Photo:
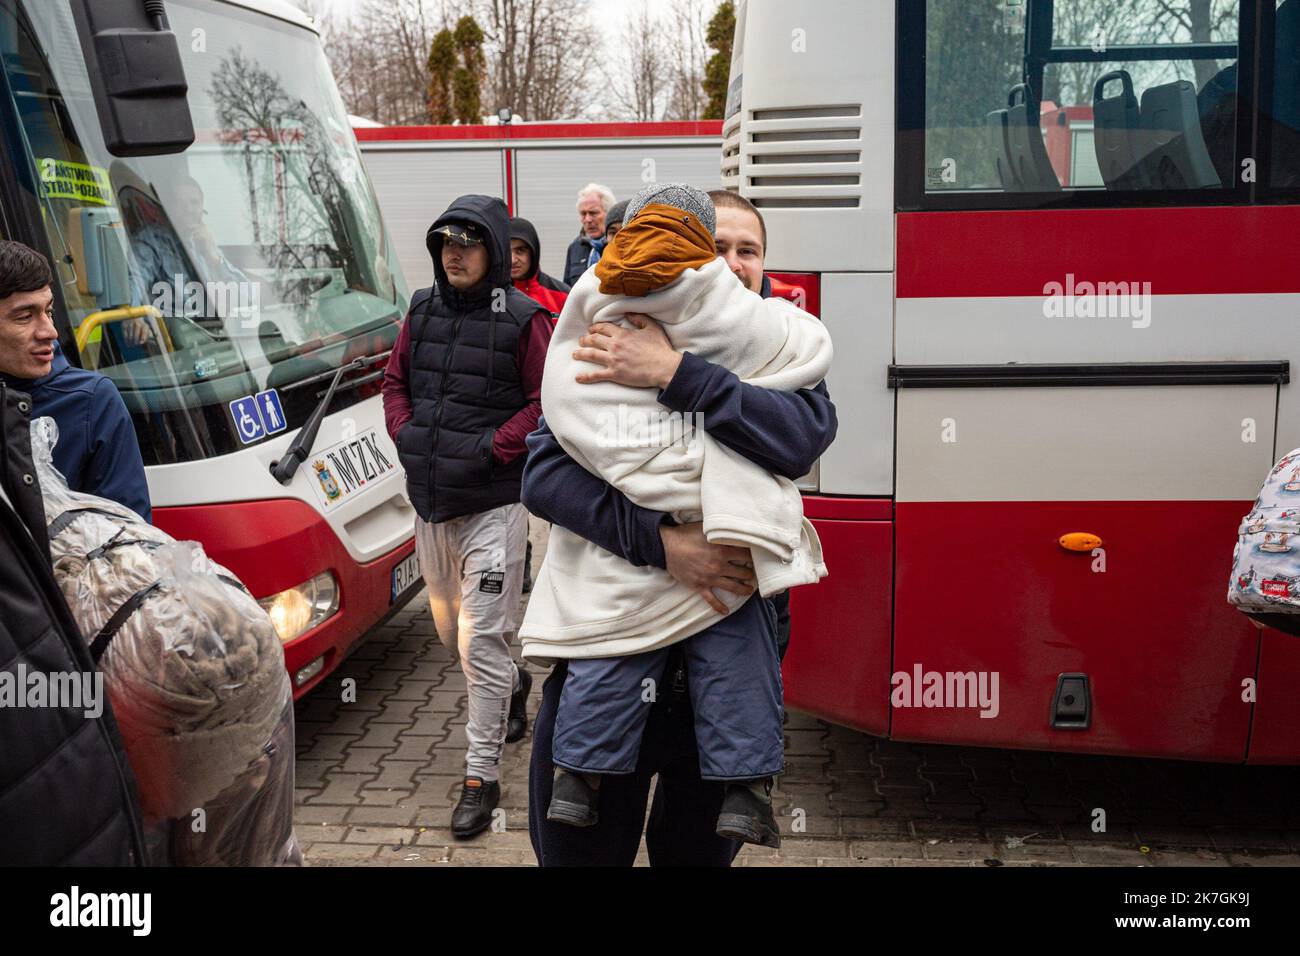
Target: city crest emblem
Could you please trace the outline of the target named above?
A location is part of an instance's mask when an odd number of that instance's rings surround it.
[[[342,492],[327,466],[322,461],[318,460],[312,463],[317,477],[328,500],[335,501],[342,497]]]

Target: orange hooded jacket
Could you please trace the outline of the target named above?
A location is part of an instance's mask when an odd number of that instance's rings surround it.
[[[717,257],[714,238],[695,216],[669,205],[653,203],[645,206],[617,234],[594,267],[602,293],[640,297],[672,283],[688,268],[700,268]]]

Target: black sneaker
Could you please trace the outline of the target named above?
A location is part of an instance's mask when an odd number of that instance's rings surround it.
[[[551,802],[547,811],[547,820],[559,822],[578,827],[591,827],[599,821],[597,809],[599,794],[598,789],[591,787],[580,775],[558,768],[554,780]]]
[[[776,848],[780,847],[780,832],[774,817],[771,800],[772,778],[763,781],[766,799],[758,794],[747,783],[731,783],[727,786],[715,831],[723,837],[747,843]]]
[[[469,838],[488,828],[492,822],[492,812],[497,806],[500,796],[500,788],[499,781],[485,782],[478,776],[465,777],[461,795],[452,815],[451,830],[453,836],[459,839]]]
[[[527,712],[527,702],[533,681],[530,672],[521,664],[517,666],[520,678],[520,687],[511,694],[510,705],[505,742],[510,743],[517,742],[523,738],[527,730],[528,717]]]

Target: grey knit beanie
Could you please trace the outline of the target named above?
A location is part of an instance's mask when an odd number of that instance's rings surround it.
[[[716,215],[713,203],[707,193],[684,183],[666,183],[651,185],[641,190],[629,201],[625,214],[625,223],[630,223],[644,206],[655,203],[667,205],[695,215],[712,236],[716,236]]]
[[[626,210],[629,204],[630,200],[624,200],[617,203],[610,208],[606,215],[606,227],[612,224],[617,223],[621,225],[625,220]]]

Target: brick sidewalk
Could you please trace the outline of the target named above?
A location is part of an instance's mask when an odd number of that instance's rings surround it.
[[[746,846],[737,862],[744,866],[1231,865],[1300,865],[1300,767],[1246,767],[896,743],[791,714],[787,716],[786,771],[774,796],[784,836],[781,851]],[[461,843],[450,838],[448,823],[461,780],[465,748],[465,683],[459,667],[437,639],[423,594],[373,635],[335,674],[297,705],[297,834],[311,865],[534,865],[525,812],[530,737],[506,747],[502,770],[503,829]],[[1093,833],[1089,824],[1097,806],[1108,813],[1107,832]],[[356,703],[342,703],[342,680],[356,681]],[[529,713],[536,714],[543,674],[537,671]]]

